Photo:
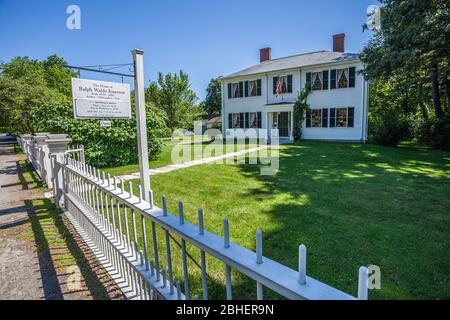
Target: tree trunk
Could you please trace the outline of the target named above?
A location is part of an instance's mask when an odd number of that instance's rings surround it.
[[[430,78],[432,86],[432,93],[433,103],[436,115],[438,118],[442,118],[444,115],[441,104],[439,87],[438,72],[438,68],[437,64],[433,64],[430,70]]]

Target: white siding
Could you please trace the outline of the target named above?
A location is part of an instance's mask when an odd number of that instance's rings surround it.
[[[306,128],[306,125],[303,126],[303,139],[322,140],[345,140],[358,141],[366,139],[365,129],[366,113],[364,110],[364,98],[367,93],[365,89],[363,76],[357,73],[364,67],[361,63],[335,63],[320,66],[288,70],[224,80],[223,83],[223,128],[228,129],[228,113],[253,112],[262,112],[262,128],[267,129],[268,120],[267,116],[267,112],[292,111],[292,105],[273,105],[267,106],[267,104],[274,104],[284,102],[294,103],[296,101],[298,94],[305,85],[306,81],[306,73],[356,66],[356,81],[355,88],[350,88],[330,90],[314,91],[311,94],[308,101],[312,109],[351,107],[355,108],[354,115],[354,128]],[[261,79],[262,88],[260,97],[247,97],[232,99],[228,99],[228,83],[251,80],[257,79]],[[293,89],[291,94],[278,95],[278,99],[273,93],[273,76],[293,75]]]

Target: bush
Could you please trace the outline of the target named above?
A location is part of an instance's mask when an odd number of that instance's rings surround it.
[[[80,120],[74,119],[73,113],[72,104],[68,103],[48,103],[43,105],[34,112],[32,116],[33,123],[41,132],[62,133],[68,134],[72,139],[74,145],[83,144],[85,148],[86,161],[90,164],[99,167],[105,167],[120,166],[138,162],[136,120],[133,107],[133,115],[131,120],[116,120],[112,121],[112,127],[108,128],[101,127],[98,120]],[[164,118],[154,111],[149,104],[147,107],[147,119],[148,139],[149,159],[154,158],[161,150],[162,144],[157,138],[167,133],[167,129]]]
[[[398,145],[402,139],[409,135],[408,125],[407,120],[397,115],[390,114],[392,115],[386,115],[382,118],[371,119],[371,123],[369,125],[369,142],[385,146],[389,146],[394,147]]]

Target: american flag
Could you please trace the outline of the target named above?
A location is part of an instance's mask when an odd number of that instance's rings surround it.
[[[279,76],[277,81],[276,88],[276,97],[280,96],[279,95],[279,91],[281,83],[280,78]]]

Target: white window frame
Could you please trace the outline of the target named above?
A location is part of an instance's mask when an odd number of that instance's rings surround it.
[[[323,91],[323,72],[325,70],[318,72],[311,72],[311,90],[314,91]],[[315,79],[314,75],[318,73],[321,84],[321,88],[319,89],[314,89],[314,85]]]
[[[340,129],[344,129],[349,128],[348,125],[348,111],[349,107],[336,107],[335,110],[335,128]],[[337,113],[339,109],[344,110],[345,108],[346,112],[346,126],[337,126],[337,122],[338,116],[337,118]]]
[[[233,85],[237,85],[237,92],[236,92],[239,96],[240,88],[240,83],[239,81],[237,82],[232,82],[231,85],[231,90],[230,99],[237,99],[242,98],[244,97],[236,96],[233,97]],[[243,88],[244,90],[246,89],[244,88]]]
[[[323,108],[319,108],[321,109],[311,109],[311,113],[310,118],[311,124],[310,128],[323,128]],[[316,111],[320,111],[320,126],[313,126],[313,112]]]
[[[336,69],[336,89],[345,89],[349,88],[350,81],[349,76],[350,78],[350,67],[345,67],[347,68],[342,68]],[[347,71],[347,86],[345,87],[340,87],[339,84],[339,71],[342,71],[340,70],[344,70],[344,74],[346,69]]]

